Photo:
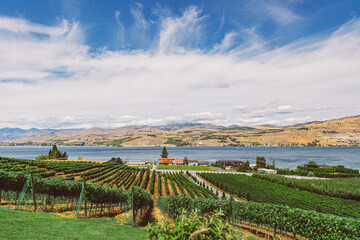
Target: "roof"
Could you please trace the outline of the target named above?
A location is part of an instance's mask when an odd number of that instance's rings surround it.
[[[188,160],[188,163],[194,163],[194,162],[198,163],[200,161],[196,160]]]
[[[207,161],[199,161],[199,164],[209,164],[211,162]]]
[[[159,158],[159,164],[167,164],[171,163],[172,164],[175,159],[176,158]]]
[[[177,160],[176,163],[176,165],[184,165],[184,160]]]
[[[216,162],[228,162],[235,163],[244,162],[241,160],[219,160]]]
[[[331,166],[329,165],[323,164],[319,164],[319,168],[331,168]]]

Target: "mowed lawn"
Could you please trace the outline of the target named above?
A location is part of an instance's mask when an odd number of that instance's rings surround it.
[[[209,167],[204,166],[200,166],[180,165],[158,165],[158,169],[161,170],[182,170],[187,171],[185,170],[194,171],[215,171],[215,170]]]
[[[24,212],[0,209],[0,239],[22,239],[71,239],[102,240],[111,239],[124,240],[147,239],[147,231],[144,229],[114,224],[111,219],[101,218],[103,219],[83,219],[85,220],[66,218],[60,217],[55,214]]]

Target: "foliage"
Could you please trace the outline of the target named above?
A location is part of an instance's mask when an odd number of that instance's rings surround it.
[[[236,221],[241,220],[249,221],[253,223],[279,229],[296,234],[299,234],[308,239],[319,239],[323,240],[334,239],[360,239],[360,221],[356,219],[340,217],[332,215],[321,214],[314,211],[309,211],[290,207],[282,205],[268,204],[252,202],[233,202],[231,213],[233,217]],[[229,200],[213,199],[194,199],[186,198],[186,211],[198,209],[199,213],[203,214],[221,209],[227,216],[229,213]],[[177,211],[178,207],[182,206],[183,196],[168,196],[170,197],[160,198],[158,204],[162,205],[162,209],[171,215],[178,216]]]
[[[133,207],[136,212],[141,209],[148,207],[152,202],[152,198],[150,193],[139,187],[135,186],[127,193],[129,194],[128,199],[129,206],[130,205],[134,206]],[[132,194],[133,192],[134,194],[134,202],[131,201],[133,201]]]
[[[76,160],[83,160],[83,157],[82,156],[78,156],[78,159]]]
[[[256,159],[256,166],[259,168],[265,168],[266,166],[266,160],[263,156],[259,157],[261,156],[257,156]]]
[[[211,163],[211,167],[217,167],[223,169],[225,169],[225,166],[219,164],[213,163]]]
[[[307,165],[306,163],[306,167],[313,168],[319,168],[319,165],[314,161],[310,161]]]
[[[183,160],[184,164],[184,165],[188,165],[188,158],[186,157],[185,156]]]
[[[251,170],[250,166],[250,162],[247,160],[244,164],[243,166],[239,166],[237,170],[237,171],[242,172],[243,172]]]
[[[160,158],[168,158],[168,153],[166,147],[164,146],[163,148],[160,156],[162,157]]]
[[[300,179],[288,178],[281,176],[277,175],[263,174],[254,174],[253,177],[273,182],[293,188],[295,188],[324,195],[335,197],[355,200],[360,201],[360,178],[336,178],[323,180],[311,179]]]
[[[228,223],[223,221],[224,214],[221,210],[214,213],[210,213],[205,216],[200,216],[197,210],[191,213],[188,213],[183,210],[180,215],[172,222],[163,220],[159,225],[150,225],[148,230],[149,234],[149,239],[163,239],[161,240],[170,239],[186,240],[191,239],[227,239],[227,235],[230,231],[230,227]]]
[[[68,158],[68,156],[66,152],[63,152],[58,150],[56,145],[53,145],[52,150],[51,149],[49,150],[48,159],[54,159],[63,160],[67,160]]]
[[[40,155],[35,157],[35,160],[38,160],[36,161],[41,160],[47,160],[48,158],[49,157],[45,154],[40,154]]]
[[[277,169],[277,174],[284,175],[292,175],[307,176],[309,172],[313,172],[316,177],[337,178],[347,178],[360,177],[359,170],[355,169],[344,168],[343,166],[332,167],[328,168],[312,168],[308,167],[298,166],[296,170],[290,169]]]
[[[199,173],[200,176],[222,189],[226,188],[228,192],[237,195],[241,190],[241,195],[246,196],[247,193],[251,193],[251,201],[267,203],[282,204],[292,207],[296,207],[308,210],[317,210],[329,214],[337,214],[335,215],[359,218],[360,214],[359,202],[354,200],[338,198],[318,194],[289,187],[279,184],[249,176],[236,174]]]
[[[108,161],[108,162],[120,164],[123,164],[123,162],[121,158],[119,157],[117,158],[113,157],[109,160]]]

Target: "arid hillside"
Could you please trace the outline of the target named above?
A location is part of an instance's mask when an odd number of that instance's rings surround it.
[[[327,121],[307,123],[286,127],[269,126],[241,127],[238,126],[224,127],[212,125],[196,125],[186,124],[180,127],[166,127],[134,126],[111,129],[107,130],[103,129],[95,128],[80,130],[61,130],[48,134],[37,136],[24,137],[19,139],[3,141],[3,145],[16,144],[25,144],[34,145],[43,144],[80,145],[111,146],[124,146],[129,147],[152,146],[257,146],[261,145],[266,146],[360,146],[360,116],[356,116]],[[203,127],[205,126],[211,127],[209,129]]]

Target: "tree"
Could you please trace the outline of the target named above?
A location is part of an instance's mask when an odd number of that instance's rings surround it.
[[[305,165],[306,167],[313,168],[317,168],[320,166],[314,161],[310,161],[309,163]]]
[[[184,160],[184,165],[188,165],[188,158],[186,157],[184,157],[183,162]]]
[[[122,160],[119,156],[118,158],[113,157],[107,162],[110,162],[119,164],[123,164]]]
[[[250,170],[250,163],[248,159],[244,164],[244,169],[246,170]]]
[[[66,152],[62,152],[58,150],[56,145],[53,145],[52,149],[50,149],[48,155],[44,155],[46,156],[46,159],[52,159],[67,160],[68,158],[68,156]],[[38,156],[39,157],[42,159],[45,157],[41,156],[43,157]]]
[[[162,150],[162,152],[160,156],[162,157],[160,158],[168,158],[168,153],[166,147],[164,146]]]
[[[78,160],[83,160],[83,157],[82,156],[78,156]]]
[[[261,157],[259,156],[257,157],[256,158],[256,166],[259,168],[266,168],[266,160],[262,155]]]

